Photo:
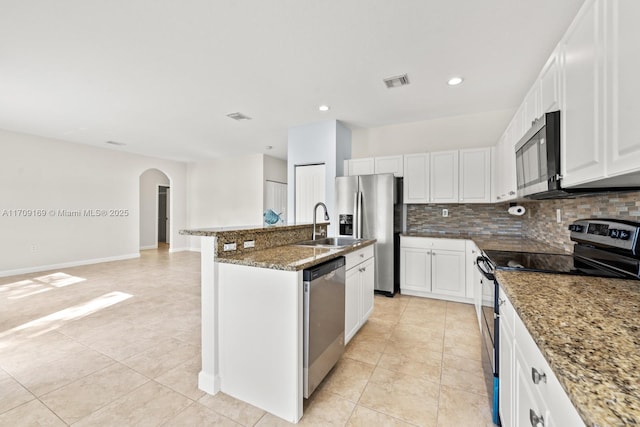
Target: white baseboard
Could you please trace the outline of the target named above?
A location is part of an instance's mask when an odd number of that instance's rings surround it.
[[[442,295],[436,294],[429,292],[410,289],[404,289],[400,288],[400,294],[405,295],[420,297],[442,300],[470,304],[474,304],[473,298],[452,296],[446,295]]]
[[[218,393],[221,389],[221,384],[220,377],[200,370],[198,377],[198,388],[203,391],[209,394],[214,395]]]
[[[201,252],[201,248],[199,247],[191,247],[187,250],[191,251],[196,252]]]
[[[62,263],[17,269],[0,271],[0,277],[7,277],[11,276],[31,273],[79,266],[93,264],[137,258],[141,256],[138,252],[133,254],[129,254],[111,257],[92,259],[84,260]]]
[[[187,247],[175,248],[170,247],[169,249],[169,253],[172,253],[186,251],[191,251],[192,249]]]
[[[140,250],[144,250],[157,249],[158,247],[158,246],[156,243],[155,245],[151,245],[143,246],[140,247]]]

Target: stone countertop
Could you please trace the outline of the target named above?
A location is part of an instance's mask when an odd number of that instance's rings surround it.
[[[570,254],[570,253],[561,248],[557,248],[545,243],[517,235],[474,234],[440,233],[405,233],[401,236],[414,237],[440,238],[472,240],[481,250],[490,250],[545,253]]]
[[[374,244],[377,240],[371,239],[347,247],[341,248],[312,247],[292,245],[285,245],[233,256],[226,256],[223,258],[217,258],[217,262],[243,265],[255,267],[289,271],[298,271],[363,248]]]
[[[640,328],[638,324],[640,317],[640,281],[542,273],[502,271],[498,270],[496,276],[523,322],[583,419],[588,426],[619,426],[640,424]]]
[[[262,233],[277,232],[285,230],[291,230],[299,228],[306,228],[312,226],[312,223],[306,223],[288,224],[265,225],[256,225],[238,226],[220,227],[204,228],[179,230],[179,235],[204,236],[215,236],[224,233],[237,232],[250,233]],[[328,222],[318,222],[317,225],[328,225]]]

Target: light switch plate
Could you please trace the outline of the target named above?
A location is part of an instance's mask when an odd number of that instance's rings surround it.
[[[233,243],[225,243],[223,246],[223,251],[235,251],[237,248],[237,246],[235,242],[231,242]]]
[[[244,248],[254,248],[255,246],[255,241],[253,240],[247,240],[249,241],[244,241]]]

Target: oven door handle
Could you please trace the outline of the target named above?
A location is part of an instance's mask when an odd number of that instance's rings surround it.
[[[489,263],[485,256],[478,256],[476,260],[476,265],[478,269],[486,279],[493,281],[495,281],[495,275],[490,272],[488,267]],[[485,265],[485,268],[481,267]]]

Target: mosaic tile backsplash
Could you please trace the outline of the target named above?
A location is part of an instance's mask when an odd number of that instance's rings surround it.
[[[640,191],[620,193],[608,193],[595,196],[585,196],[572,199],[564,199],[525,202],[521,204],[527,208],[527,212],[523,217],[524,232],[526,236],[569,250],[574,246],[569,237],[568,225],[577,219],[590,218],[605,218],[626,219],[640,222]],[[556,212],[559,208],[561,212],[561,223],[556,222]]]
[[[510,204],[416,204],[407,206],[407,233],[472,234],[496,234],[519,235],[523,234],[523,222],[521,217],[512,216],[506,212]],[[442,209],[448,209],[449,217],[442,217]]]
[[[640,191],[619,193],[605,193],[593,196],[584,196],[573,199],[564,199],[520,202],[528,210],[522,217],[514,216],[507,213],[509,204],[445,204],[407,205],[407,232],[412,233],[469,234],[482,234],[523,235],[570,251],[574,245],[569,238],[568,225],[577,219],[586,218],[610,218],[627,219],[640,222]],[[556,222],[556,209],[561,209],[561,223]],[[442,209],[448,209],[450,217],[442,217]]]

